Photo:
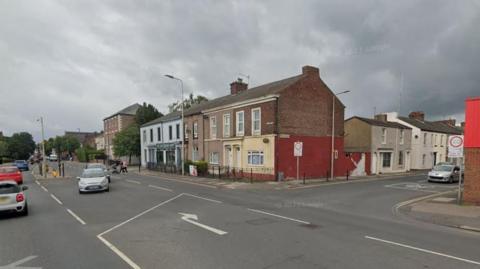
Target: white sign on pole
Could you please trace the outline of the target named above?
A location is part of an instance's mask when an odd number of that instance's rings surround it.
[[[301,157],[303,153],[303,142],[294,142],[294,157]]]
[[[464,139],[463,135],[452,135],[454,136],[449,136],[448,141],[448,157],[451,158],[462,158],[463,156],[463,151]]]

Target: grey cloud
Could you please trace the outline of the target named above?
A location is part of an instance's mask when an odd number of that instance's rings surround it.
[[[0,129],[8,134],[23,130],[29,131],[39,138],[38,115],[46,116],[48,136],[60,134],[65,130],[98,130],[102,128],[102,118],[132,103],[148,101],[166,113],[168,104],[180,98],[179,84],[162,76],[168,73],[184,79],[186,93],[202,94],[212,98],[228,93],[228,84],[241,73],[250,75],[251,86],[298,74],[301,66],[307,64],[319,66],[322,78],[334,91],[348,89],[353,92],[341,97],[347,108],[347,116],[358,115],[371,116],[374,108],[379,112],[401,109],[403,115],[412,110],[424,110],[428,117],[436,119],[452,116],[462,119],[463,101],[466,96],[478,95],[480,53],[480,37],[477,28],[480,22],[479,1],[356,1],[352,0],[330,1],[63,1],[4,1],[0,3],[0,97],[0,125]],[[404,89],[400,94],[401,74],[404,78]]]

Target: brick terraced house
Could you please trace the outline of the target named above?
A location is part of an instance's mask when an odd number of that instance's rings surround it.
[[[296,158],[293,154],[293,146],[295,142],[303,142],[303,155],[300,159],[299,172],[309,178],[325,177],[330,174],[332,126],[332,100],[335,100],[335,128],[334,132],[335,156],[334,175],[345,175],[346,171],[353,168],[352,162],[345,156],[343,148],[343,138],[344,106],[321,79],[318,67],[304,66],[300,75],[269,83],[249,89],[247,84],[240,79],[230,84],[230,94],[209,101],[185,110],[185,130],[186,160],[207,160],[212,167],[219,166],[238,171],[256,174],[256,178],[271,180],[282,178],[291,179],[296,177]]]
[[[109,159],[113,159],[120,156],[114,156],[113,147],[113,139],[117,133],[121,131],[135,122],[135,115],[137,111],[142,105],[135,103],[103,119],[104,125],[104,131],[105,153]]]

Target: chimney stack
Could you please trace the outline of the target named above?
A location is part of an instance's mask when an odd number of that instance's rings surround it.
[[[422,111],[414,111],[409,114],[409,118],[414,119],[421,121],[424,121],[425,113]]]
[[[302,67],[302,74],[305,75],[314,75],[319,76],[319,68],[312,66],[307,65]]]
[[[456,126],[456,120],[454,119],[450,119],[446,120],[436,121],[438,122],[449,125],[450,126],[454,126],[452,127]]]
[[[242,79],[240,78],[238,78],[237,81],[235,81],[230,84],[231,94],[232,95],[239,93],[248,89],[248,84],[244,83]]]
[[[378,114],[374,116],[375,120],[378,120],[383,122],[387,122],[387,115],[385,114]]]

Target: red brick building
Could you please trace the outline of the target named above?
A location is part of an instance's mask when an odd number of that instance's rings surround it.
[[[466,99],[465,130],[465,144],[464,142],[465,168],[464,193],[463,199],[464,203],[480,205],[480,97],[475,98]]]

